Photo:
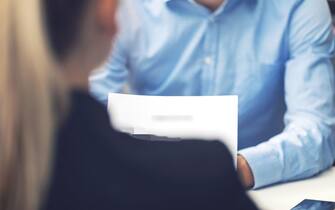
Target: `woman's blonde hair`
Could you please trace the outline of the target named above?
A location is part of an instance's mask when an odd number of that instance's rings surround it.
[[[54,104],[63,104],[66,97],[66,91],[55,68],[55,64],[47,39],[43,19],[42,0],[0,0],[0,210],[37,210],[40,206],[48,180],[52,155],[53,138],[59,113],[54,111],[58,109]]]

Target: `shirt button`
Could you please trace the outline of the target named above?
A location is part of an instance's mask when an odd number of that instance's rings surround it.
[[[212,58],[208,56],[208,58],[207,56],[204,60],[204,63],[207,65],[211,65],[212,63]]]

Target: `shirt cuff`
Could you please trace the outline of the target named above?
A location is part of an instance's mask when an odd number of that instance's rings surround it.
[[[282,166],[278,152],[273,149],[268,145],[265,142],[257,146],[244,149],[238,152],[243,156],[247,161],[252,171],[254,179],[254,185],[253,189],[260,188],[272,184],[276,183],[282,180]]]

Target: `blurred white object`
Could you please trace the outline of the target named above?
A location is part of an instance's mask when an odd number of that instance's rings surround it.
[[[238,98],[237,96],[146,96],[122,94],[111,93],[109,96],[108,108],[110,113],[113,126],[120,131],[136,135],[152,135],[171,138],[179,138],[206,139],[210,140],[215,139],[220,140],[225,143],[232,153],[235,158],[237,154]]]

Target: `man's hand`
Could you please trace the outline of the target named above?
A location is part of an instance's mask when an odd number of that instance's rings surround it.
[[[237,171],[240,177],[240,179],[243,185],[246,189],[249,189],[253,187],[254,185],[254,178],[250,167],[247,161],[243,156],[239,155],[238,154],[237,161]]]

